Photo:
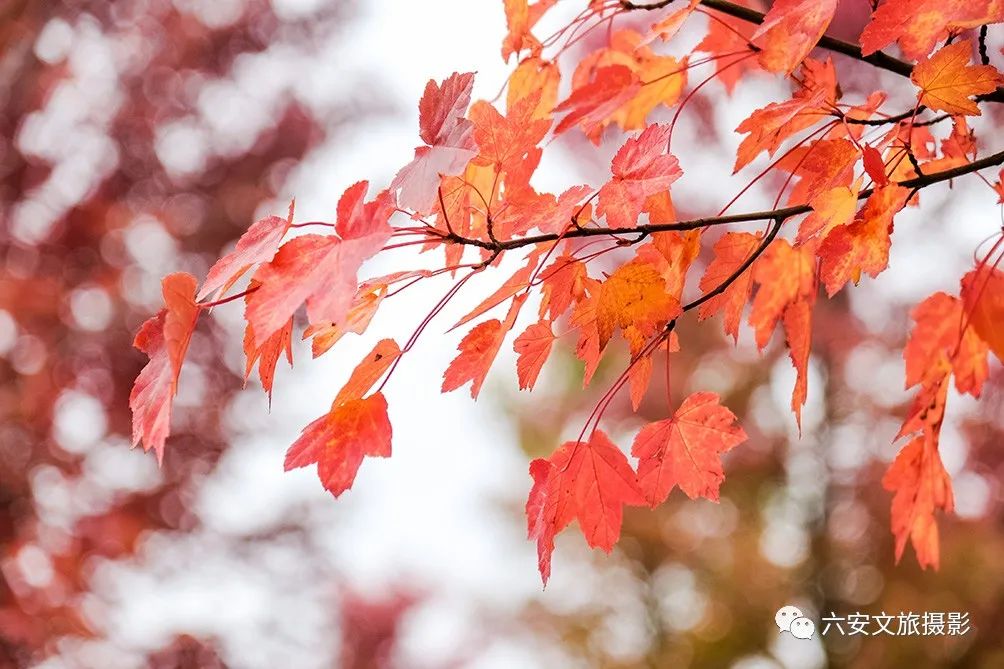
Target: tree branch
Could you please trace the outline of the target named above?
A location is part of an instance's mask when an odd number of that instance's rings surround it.
[[[844,55],[905,77],[910,77],[914,66],[910,63],[890,56],[880,51],[864,56],[859,45],[825,35],[818,41],[817,46]],[[759,25],[763,22],[766,14],[725,0],[701,0],[701,5],[739,19]],[[627,10],[656,10],[668,6],[673,0],[644,4],[622,1],[621,6]],[[992,93],[977,97],[978,101],[1004,102],[1004,88],[999,88]]]
[[[912,109],[890,117],[875,119],[862,119],[848,118],[844,117],[843,121],[849,124],[865,125],[870,126],[877,126],[896,123],[915,117],[915,115],[927,110],[926,105],[918,105],[915,111]],[[951,114],[942,114],[923,121],[913,121],[912,127],[918,127],[934,125],[944,120],[951,118]]]
[[[640,235],[634,243],[653,233],[669,231],[683,231],[736,223],[790,218],[811,211],[811,205],[801,204],[777,209],[721,216],[699,218],[671,223],[647,224],[626,228],[576,228],[561,234],[552,233],[529,236],[503,241],[499,240],[489,241],[464,237],[454,234],[436,236],[446,242],[474,246],[501,252],[541,243],[570,238],[600,236]],[[894,183],[902,187],[917,190],[989,167],[1004,164],[1004,150],[968,164]],[[865,189],[858,194],[858,199],[865,199],[873,193],[875,189]]]

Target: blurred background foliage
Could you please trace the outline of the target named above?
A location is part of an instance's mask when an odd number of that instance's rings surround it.
[[[740,416],[750,440],[726,456],[726,477],[720,503],[689,499],[677,489],[660,508],[626,508],[623,533],[613,558],[589,552],[580,536],[568,532],[558,541],[558,552],[578,551],[578,558],[596,572],[580,585],[587,589],[573,613],[535,601],[526,614],[588,666],[617,667],[811,667],[997,667],[1003,662],[1004,578],[998,557],[1004,546],[998,478],[1002,471],[999,418],[1001,414],[1000,369],[988,398],[960,426],[971,446],[965,469],[981,473],[954,477],[961,515],[941,519],[942,563],[940,571],[921,571],[908,547],[899,566],[894,564],[894,543],[889,530],[889,497],[880,480],[894,451],[889,438],[896,428],[875,430],[891,409],[880,374],[899,379],[899,369],[877,369],[877,356],[895,359],[906,322],[890,323],[886,332],[871,332],[854,316],[845,300],[819,301],[813,343],[815,396],[826,398],[802,423],[807,435],[800,439],[784,393],[794,380],[785,349],[777,345],[765,359],[737,355],[731,340],[712,328],[685,321],[679,330],[682,351],[670,354],[670,406],[660,359],[656,359],[653,386],[636,416],[623,396],[604,417],[604,426],[626,444],[641,423],[664,418],[691,391],[712,389]],[[546,456],[567,434],[577,432],[591,404],[581,399],[581,366],[569,357],[559,381],[548,396],[510,404],[528,457]],[[819,644],[823,617],[957,611],[969,613],[970,632],[963,636],[848,636],[831,629]],[[816,622],[817,642],[811,647],[777,633],[773,612],[790,601]],[[604,362],[595,382],[594,400],[615,381],[627,362],[627,355]]]
[[[105,588],[101,566],[110,562],[142,566],[141,555],[207,530],[194,501],[240,430],[253,430],[230,415],[240,388],[239,366],[217,364],[241,345],[215,321],[198,330],[184,371],[168,456],[158,471],[152,458],[130,449],[128,391],[144,359],[130,344],[137,325],[159,306],[159,277],[183,269],[201,276],[226,245],[285,193],[289,173],[321,145],[337,145],[348,122],[395,106],[370,89],[315,96],[319,52],[353,30],[360,7],[351,2],[282,3],[263,0],[11,1],[0,7],[0,652],[0,667],[164,667],[278,666],[252,662],[269,640],[208,635],[178,619],[133,648],[87,644],[109,636],[109,611],[92,595]],[[945,437],[960,513],[942,521],[942,568],[921,573],[910,551],[896,567],[881,475],[896,450],[890,441],[903,405],[901,347],[909,326],[908,302],[871,292],[858,303],[843,297],[816,305],[810,405],[800,441],[786,406],[793,375],[777,342],[763,359],[745,345],[736,350],[715,325],[681,324],[682,352],[672,354],[670,389],[658,373],[638,417],[615,402],[604,425],[623,444],[642,420],[658,420],[690,390],[715,390],[740,417],[751,440],[728,456],[721,504],[689,501],[678,491],[659,509],[629,509],[621,541],[611,557],[589,552],[574,531],[559,537],[554,582],[509,611],[472,600],[465,623],[478,643],[458,642],[431,656],[415,638],[414,614],[436,598],[424,585],[387,573],[382,591],[350,583],[322,557],[308,507],[267,532],[200,543],[186,553],[194,564],[214,551],[225,559],[258,561],[296,571],[321,593],[331,616],[306,626],[313,665],[366,669],[401,667],[530,666],[508,658],[491,665],[481,656],[503,639],[546,667],[1004,667],[1004,587],[1002,509],[1004,403],[999,366],[980,404],[950,400],[956,420]],[[552,361],[543,387],[530,398],[496,392],[527,458],[547,454],[577,426],[626,361],[607,361],[587,392],[581,392],[581,371],[575,360]],[[790,602],[815,616],[935,611],[968,611],[973,630],[963,637],[821,637],[794,647],[776,634],[772,614]],[[708,97],[698,98],[695,137],[711,140],[731,130],[716,126],[709,111],[725,94],[709,87]],[[528,477],[502,498],[494,522],[520,526]],[[484,12],[485,34],[502,37],[502,12],[494,1]],[[934,217],[946,215],[952,205],[929,202]],[[298,625],[296,599],[281,610]],[[511,551],[530,556],[531,544],[518,543]],[[489,584],[496,576],[488,563],[480,568]],[[497,438],[492,447],[514,448]]]
[[[3,547],[0,587],[0,666],[27,667],[56,652],[60,637],[96,634],[91,618],[81,607],[97,559],[128,559],[145,531],[189,531],[199,522],[188,507],[191,492],[228,446],[222,410],[241,379],[214,362],[227,342],[211,328],[196,334],[196,364],[189,369],[182,404],[199,409],[177,412],[182,426],[163,468],[130,451],[129,389],[144,360],[130,345],[135,328],[160,304],[159,276],[175,266],[200,274],[283,185],[287,172],[340,125],[345,105],[320,108],[297,96],[292,74],[277,67],[277,61],[307,61],[320,43],[351,24],[352,3],[329,3],[301,15],[283,16],[266,0],[210,2],[52,0],[44,2],[16,0],[0,7],[0,244],[0,541]],[[215,650],[192,638],[179,638],[148,659],[150,666],[218,666]]]

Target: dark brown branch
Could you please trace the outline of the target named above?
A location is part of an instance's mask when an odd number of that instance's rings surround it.
[[[910,77],[914,64],[890,56],[880,51],[865,56],[859,45],[825,35],[816,44],[821,48],[844,55],[905,77]],[[733,17],[758,25],[762,23],[765,15],[761,12],[724,0],[701,0],[702,5]],[[621,6],[627,10],[655,10],[668,6],[672,0],[647,4],[621,1]],[[992,93],[977,97],[978,101],[1004,102],[1004,88],[999,88]]]
[[[875,119],[857,119],[844,117],[844,121],[849,124],[876,126],[897,123],[907,120],[915,116],[914,110],[909,110],[890,117]],[[916,121],[911,125],[914,127],[931,126],[945,120],[951,118],[951,114],[942,114],[923,121]],[[926,106],[922,105],[917,105],[916,114],[926,111]]]
[[[663,0],[649,4],[641,3],[636,3],[625,0],[622,0],[620,4],[626,10],[654,10],[661,9],[671,4],[676,0]]]
[[[487,241],[453,235],[436,235],[447,242],[479,247],[500,252],[560,239],[597,236],[639,235],[636,242],[653,233],[669,231],[684,231],[735,223],[785,219],[809,212],[812,208],[807,203],[777,209],[713,217],[706,217],[671,223],[647,224],[626,228],[611,229],[606,227],[590,228],[577,228],[560,234],[552,233],[524,237],[503,241]],[[904,188],[919,189],[994,166],[1004,164],[1004,150],[968,164],[895,183]],[[859,193],[858,200],[871,196],[875,189],[866,189]]]

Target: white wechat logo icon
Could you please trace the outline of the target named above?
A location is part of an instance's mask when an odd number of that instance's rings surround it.
[[[806,640],[812,639],[815,629],[813,621],[804,617],[795,619],[791,622],[790,631],[795,638]]]
[[[779,609],[775,615],[775,622],[781,633],[786,632],[790,632],[795,638],[808,640],[812,638],[815,628],[813,621],[805,617],[800,609],[794,606],[786,605]]]

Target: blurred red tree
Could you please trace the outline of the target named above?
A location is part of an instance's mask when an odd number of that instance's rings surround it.
[[[128,558],[142,533],[156,529],[190,529],[195,521],[183,502],[183,490],[213,467],[229,439],[219,412],[238,386],[232,373],[206,365],[203,392],[221,402],[185,416],[187,424],[174,443],[183,457],[167,459],[155,480],[126,490],[86,488],[80,446],[98,439],[125,441],[130,433],[129,386],[141,366],[141,355],[126,355],[134,329],[152,306],[150,263],[180,264],[201,272],[264,203],[276,197],[289,171],[336,126],[342,113],[333,108],[320,113],[294,95],[289,82],[280,82],[272,96],[250,89],[241,77],[253,72],[253,58],[277,47],[308,58],[353,12],[349,3],[331,3],[299,16],[281,16],[266,0],[220,3],[62,1],[6,3],[0,11],[0,105],[0,218],[3,222],[0,293],[0,541],[4,546],[0,574],[0,666],[30,666],[52,654],[60,636],[94,633],[79,607],[89,588],[90,564],[97,558]],[[213,666],[188,638],[150,659],[151,666]],[[196,361],[218,360],[224,343],[216,332],[198,336]],[[59,487],[74,496],[69,505],[59,503]],[[216,143],[192,143],[192,137],[211,137]]]

